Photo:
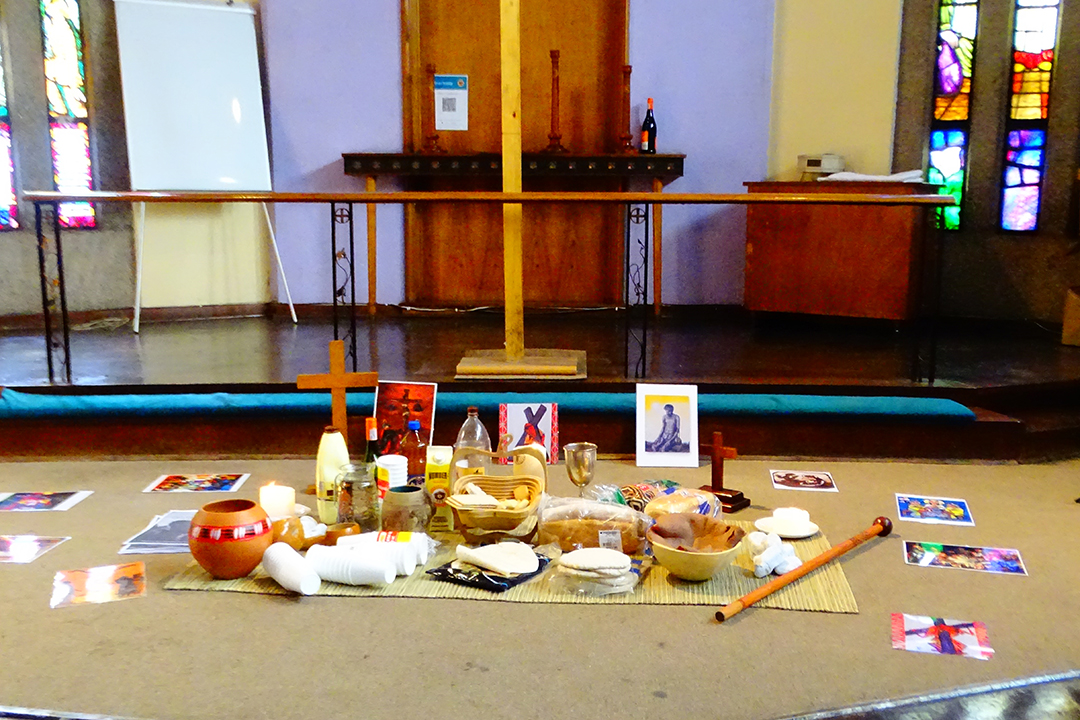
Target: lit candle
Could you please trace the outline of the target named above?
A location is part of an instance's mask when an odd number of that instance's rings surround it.
[[[272,482],[259,488],[259,503],[270,518],[293,517],[295,509],[295,490],[291,487],[276,484]]]

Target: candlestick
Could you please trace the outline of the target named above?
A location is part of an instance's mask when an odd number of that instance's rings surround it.
[[[295,490],[291,487],[283,485],[277,485],[272,482],[259,488],[259,503],[270,518],[292,517],[295,513]]]

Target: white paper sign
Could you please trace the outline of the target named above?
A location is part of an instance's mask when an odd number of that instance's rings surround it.
[[[468,75],[443,75],[435,74],[434,79],[435,121],[435,131],[468,131]]]

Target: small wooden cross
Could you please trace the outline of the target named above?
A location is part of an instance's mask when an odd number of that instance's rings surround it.
[[[725,489],[723,484],[724,460],[737,458],[736,448],[724,446],[721,432],[713,432],[711,445],[702,443],[701,449],[709,451],[711,455],[711,484],[700,488],[717,496],[723,507],[723,511],[729,513],[738,511],[750,505],[750,500],[737,490]]]
[[[375,387],[378,383],[378,372],[350,373],[345,372],[344,341],[334,340],[329,343],[330,365],[330,373],[321,375],[298,375],[296,386],[300,389],[330,389],[332,398],[332,426],[338,429],[344,438],[348,439],[346,403],[346,389],[357,387]]]

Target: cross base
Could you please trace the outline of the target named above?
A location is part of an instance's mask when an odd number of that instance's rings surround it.
[[[583,379],[587,378],[586,365],[586,352],[577,350],[543,349],[526,349],[523,356],[519,358],[508,357],[505,350],[480,350],[469,353],[457,365],[455,379],[504,379],[537,378]]]
[[[745,497],[741,491],[729,489],[715,489],[711,486],[702,486],[698,489],[714,494],[718,498],[725,513],[733,513],[746,508],[751,504],[750,499]]]

